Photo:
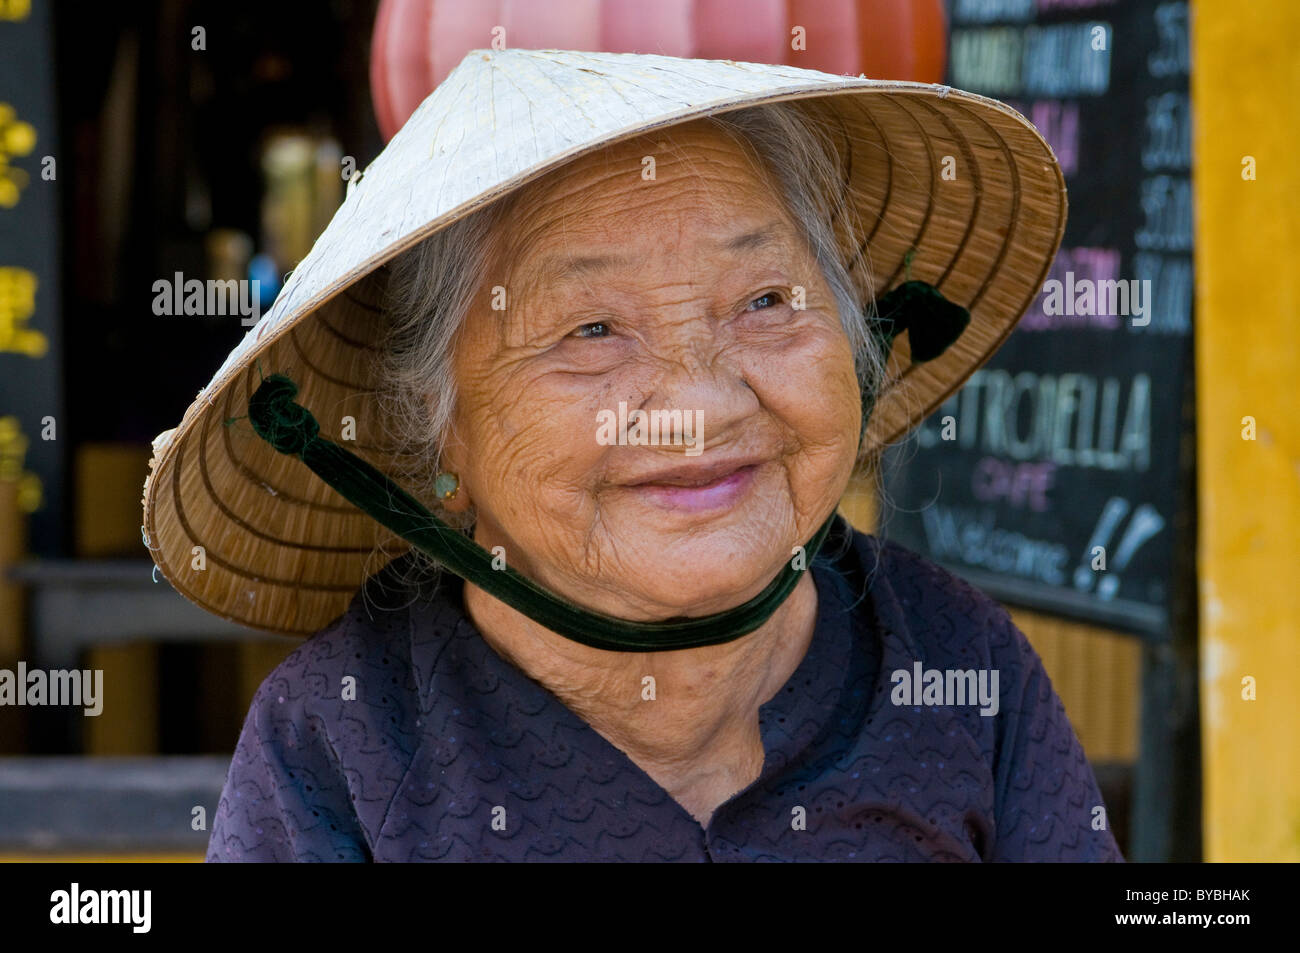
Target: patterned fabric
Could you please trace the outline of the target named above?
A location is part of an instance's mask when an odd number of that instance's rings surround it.
[[[208,861],[453,861],[496,860],[711,861],[808,860],[881,861],[1122,861],[1110,830],[1093,828],[1102,803],[1095,778],[1037,655],[1000,605],[913,552],[855,531],[839,518],[812,570],[819,599],[818,618],[810,649],[784,687],[759,712],[765,759],[760,778],[719,807],[705,829],[642,770],[553,695],[491,650],[465,614],[460,581],[450,577],[424,590],[401,581],[405,557],[371,578],[341,618],[296,649],[262,684],[247,716],[215,817]],[[933,704],[929,696],[896,705],[895,672],[912,677],[917,661],[924,670],[997,670],[999,710],[989,717],[975,704]]]

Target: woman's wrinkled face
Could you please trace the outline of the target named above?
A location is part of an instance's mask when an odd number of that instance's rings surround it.
[[[848,482],[856,452],[861,410],[853,358],[829,287],[774,184],[734,140],[707,124],[693,123],[658,136],[627,142],[576,161],[526,190],[501,225],[500,242],[456,344],[457,403],[444,466],[460,475],[462,492],[454,505],[477,507],[476,539],[484,548],[503,547],[508,565],[583,606],[620,617],[652,620],[722,611],[758,594],[831,513]]]

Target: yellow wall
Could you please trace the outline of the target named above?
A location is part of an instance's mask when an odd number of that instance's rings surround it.
[[[1201,0],[1192,10],[1192,91],[1194,115],[1197,426],[1199,476],[1201,655],[1205,854],[1208,861],[1300,861],[1300,205],[1300,4],[1292,0],[1252,0],[1246,4]],[[1242,679],[1248,675],[1257,681],[1257,700],[1242,700]],[[1257,440],[1242,439],[1242,418],[1249,415],[1257,422]],[[1243,156],[1255,157],[1257,180],[1242,180]]]

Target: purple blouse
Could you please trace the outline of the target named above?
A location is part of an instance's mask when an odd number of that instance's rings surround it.
[[[421,861],[524,860],[683,861],[830,860],[863,861],[1120,861],[1093,773],[1036,653],[999,605],[956,577],[902,547],[855,531],[840,517],[812,567],[820,608],[811,647],[789,680],[758,712],[765,758],[760,777],[720,806],[704,828],[641,769],[542,686],[496,654],[480,636],[463,608],[463,583],[454,577],[420,588],[401,580],[405,556],[370,578],[342,617],[297,648],[261,685],[246,719],[214,819],[208,861]],[[973,690],[980,676],[997,700],[995,708]]]

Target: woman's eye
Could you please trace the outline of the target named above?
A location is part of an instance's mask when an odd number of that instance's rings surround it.
[[[578,337],[607,337],[611,332],[611,328],[607,323],[601,322],[595,322],[582,325],[572,333]]]
[[[781,296],[775,292],[769,292],[757,298],[750,302],[746,309],[751,311],[762,310],[776,306],[781,303]]]

